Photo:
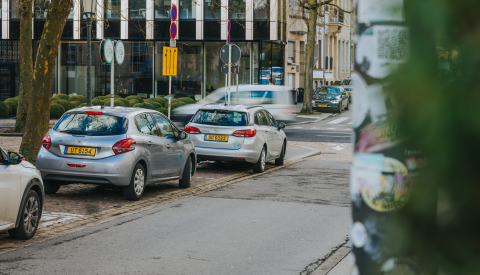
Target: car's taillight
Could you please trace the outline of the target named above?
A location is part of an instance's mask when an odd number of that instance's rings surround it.
[[[78,168],[82,168],[86,167],[86,165],[72,164],[66,164],[70,167]]]
[[[123,139],[114,144],[112,148],[114,152],[116,155],[134,150],[135,148],[133,147],[129,147],[133,144],[136,144],[136,141],[132,139]]]
[[[101,115],[104,113],[100,111],[85,111],[86,114],[97,115]]]
[[[200,134],[201,132],[198,128],[189,126],[190,125],[186,125],[184,131],[189,134]]]
[[[234,131],[236,132],[232,133],[232,136],[241,137],[254,137],[256,134],[256,130],[254,129],[249,129],[248,130],[244,130]]]
[[[48,150],[51,146],[51,136],[50,138],[49,134],[46,134],[43,139],[42,142],[43,147]]]

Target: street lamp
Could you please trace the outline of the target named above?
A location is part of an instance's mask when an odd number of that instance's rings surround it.
[[[97,2],[96,0],[82,0],[83,12],[84,15],[85,13],[87,28],[87,106],[91,106],[91,24],[93,15],[95,14]]]

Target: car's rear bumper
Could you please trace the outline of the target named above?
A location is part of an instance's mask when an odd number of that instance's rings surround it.
[[[197,156],[198,160],[211,160],[234,161],[239,161],[243,162],[256,163],[258,160],[260,155],[260,151],[252,149],[243,148],[247,146],[244,146],[240,149],[236,150],[220,149],[214,148],[200,147],[196,146]]]
[[[66,183],[83,183],[102,184],[120,186],[128,186],[130,182],[132,170],[135,163],[135,156],[130,152],[112,156],[106,158],[93,160],[89,159],[84,159],[61,157],[50,152],[42,147],[37,157],[36,166],[41,173],[43,180],[54,180],[63,181]],[[85,167],[70,167],[66,164],[74,164],[85,165]]]

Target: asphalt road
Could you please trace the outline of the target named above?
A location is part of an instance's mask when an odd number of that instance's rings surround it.
[[[309,265],[330,252],[332,248],[344,243],[348,234],[350,210],[349,187],[349,162],[308,160],[198,196],[187,198],[140,213],[8,253],[0,255],[0,274],[214,274],[298,274]]]
[[[311,123],[287,126],[284,130],[289,141],[312,142],[321,142],[344,143],[350,143],[352,138],[351,122],[352,120],[351,116],[352,114],[351,109],[340,114],[332,113],[332,116],[326,119],[316,123]]]

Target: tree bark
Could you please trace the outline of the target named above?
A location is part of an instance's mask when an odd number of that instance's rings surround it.
[[[20,82],[19,93],[15,131],[18,132],[24,132],[28,109],[28,102],[32,90],[33,68],[32,43],[32,0],[21,0],[20,3],[21,14],[20,21],[20,38],[19,47],[21,63],[20,64]]]
[[[33,87],[29,102],[27,118],[25,130],[20,149],[21,154],[30,162],[35,163],[38,151],[39,151],[43,137],[47,133],[49,128],[50,108],[50,103],[52,92],[52,78],[55,67],[55,61],[61,36],[71,8],[72,0],[60,0],[54,1],[50,4],[45,25],[43,31],[36,58],[33,80]]]
[[[314,57],[314,53],[316,34],[316,24],[318,16],[318,5],[317,0],[310,0],[309,5],[310,5],[309,14],[309,18],[307,24],[307,33],[306,54],[305,67],[304,90],[304,94],[303,107],[300,113],[306,114],[310,114],[313,112],[312,107],[312,98],[311,94],[313,89],[313,73]]]

